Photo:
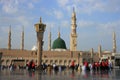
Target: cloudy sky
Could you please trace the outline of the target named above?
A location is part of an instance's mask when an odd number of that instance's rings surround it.
[[[77,41],[77,49],[80,50],[84,51],[88,51],[92,48],[94,48],[96,52],[97,50],[98,45],[102,45],[102,50],[108,50],[112,51],[112,32],[115,31],[117,35],[116,34],[117,40],[117,51],[120,52],[120,4],[120,0],[0,0],[0,48],[7,48],[8,36],[8,30],[10,25],[11,25],[12,31],[12,48],[18,49],[20,48],[21,38],[22,27],[24,26],[25,34],[25,49],[31,49],[35,44],[36,46],[36,35],[34,27],[34,24],[39,22],[40,17],[42,17],[42,21],[47,25],[46,30],[44,34],[44,50],[47,50],[48,41],[48,35],[49,29],[51,29],[52,37],[52,43],[57,37],[58,31],[58,29],[60,26],[61,38],[65,40],[68,50],[69,48],[70,37],[71,25],[71,16],[73,8],[74,7],[76,12],[77,18],[77,32],[78,36]]]

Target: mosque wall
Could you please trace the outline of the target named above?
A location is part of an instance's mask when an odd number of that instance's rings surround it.
[[[42,62],[43,63],[50,64],[50,65],[54,64],[59,65],[64,65],[69,66],[73,60],[76,63],[74,64],[78,64],[82,65],[82,64],[84,61],[93,62],[99,61],[99,54],[96,52],[93,53],[93,57],[91,57],[91,52],[87,51],[89,52],[85,51],[87,52],[83,51],[43,51]],[[0,65],[5,65],[9,66],[12,62],[13,63],[17,65],[20,65],[25,66],[28,62],[32,60],[37,64],[37,55],[36,51],[24,50],[20,50],[10,49],[12,50],[4,49],[0,49]],[[101,53],[101,57],[106,55],[107,56],[111,56],[111,53]],[[19,62],[16,62],[17,61]],[[23,62],[20,62],[21,61]]]

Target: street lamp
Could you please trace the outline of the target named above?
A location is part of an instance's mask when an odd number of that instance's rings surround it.
[[[37,63],[38,69],[42,70],[41,69],[42,59],[42,54],[43,48],[42,50],[43,44],[43,36],[46,26],[47,25],[42,23],[42,19],[40,17],[40,22],[34,25],[35,27],[35,28],[37,35],[37,49],[38,47],[37,54]]]

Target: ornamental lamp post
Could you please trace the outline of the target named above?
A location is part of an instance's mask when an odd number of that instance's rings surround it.
[[[42,54],[43,48],[43,44],[44,40],[43,42],[43,37],[46,26],[47,25],[42,23],[42,19],[40,17],[40,22],[34,25],[37,35],[37,49],[38,47],[37,52],[37,68],[41,70],[42,68],[41,69],[42,59]]]

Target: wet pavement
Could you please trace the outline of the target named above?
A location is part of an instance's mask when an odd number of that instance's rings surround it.
[[[75,71],[73,72],[69,70],[65,71],[57,72],[52,71],[50,72],[42,72],[42,73],[38,71],[32,72],[32,71],[30,72],[26,70],[16,70],[12,71],[8,70],[0,70],[0,80],[120,80],[120,70],[118,69],[113,69],[112,71],[108,71],[96,72],[85,72]]]

